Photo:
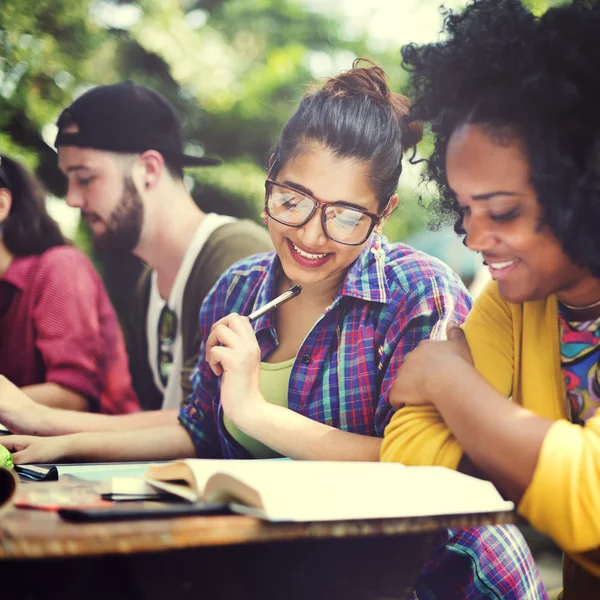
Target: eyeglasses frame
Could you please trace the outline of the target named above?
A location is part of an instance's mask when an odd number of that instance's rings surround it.
[[[379,215],[366,210],[361,207],[342,201],[332,202],[325,202],[292,186],[275,181],[267,177],[265,184],[265,211],[268,216],[280,224],[291,227],[301,227],[310,221],[318,209],[322,207],[321,214],[321,221],[323,232],[327,238],[335,242],[343,245],[356,246],[362,245],[369,237],[374,229],[381,221],[387,210],[387,205],[383,212]],[[347,208],[368,216],[371,220],[371,224],[367,233],[362,241],[355,243],[344,242],[336,240],[328,234],[325,223],[327,222],[324,208],[338,206]],[[313,209],[305,220],[301,223],[293,225],[282,221],[270,213],[268,205],[270,186],[275,185],[303,195],[312,200],[314,204]]]

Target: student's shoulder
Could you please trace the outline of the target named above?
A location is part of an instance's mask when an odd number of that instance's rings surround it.
[[[209,295],[202,305],[202,310],[208,314],[217,315],[217,318],[231,312],[237,312],[242,314],[245,305],[253,302],[262,286],[275,256],[273,252],[252,255],[240,260],[227,269],[221,276],[211,290]],[[215,313],[210,304],[219,307]]]
[[[42,276],[51,276],[58,275],[71,277],[85,273],[95,278],[99,277],[90,259],[82,252],[73,246],[68,245],[54,246],[39,255],[37,263],[38,271]]]
[[[240,287],[250,287],[255,284],[261,282],[265,277],[275,258],[274,250],[250,255],[235,262],[228,268],[224,271],[217,284],[219,286],[225,286],[229,288]]]
[[[209,239],[214,245],[241,246],[249,246],[256,252],[269,251],[272,247],[272,242],[269,234],[266,228],[249,219],[236,219],[218,227],[211,235]]]
[[[447,265],[438,259],[403,243],[395,243],[389,245],[386,255],[386,274],[389,282],[403,289],[404,293],[409,293],[434,287],[441,290],[449,290],[454,293],[467,294],[466,290],[459,276]]]

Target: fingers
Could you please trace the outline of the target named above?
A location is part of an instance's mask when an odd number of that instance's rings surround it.
[[[62,457],[60,450],[61,446],[52,440],[57,440],[60,438],[42,438],[34,436],[18,435],[13,435],[2,437],[1,442],[12,454],[12,458],[15,465],[35,463],[51,463]]]
[[[206,359],[212,371],[218,376],[222,374],[223,370],[221,365],[222,353],[217,351],[222,347],[230,348],[239,343],[239,335],[222,322],[215,327],[214,326],[206,344]]]
[[[33,455],[30,446],[20,451],[12,454],[13,464],[15,465],[30,464],[36,462],[42,462],[35,459]]]
[[[234,346],[239,339],[239,335],[227,325],[221,324],[212,331],[207,341],[207,347],[217,346],[217,345],[221,344],[228,347]]]
[[[11,435],[9,436],[3,436],[0,442],[5,448],[11,452],[17,452],[25,448],[30,444],[32,439],[36,439],[29,436]]]
[[[30,436],[6,436],[2,438],[2,445],[12,453],[12,460],[15,465],[26,464],[30,462],[34,462],[31,458],[31,453],[29,450],[32,440],[35,439]]]
[[[458,341],[466,341],[466,338],[464,332],[458,324],[458,323],[452,321],[448,323],[446,330],[447,340]]]
[[[228,316],[228,326],[239,335],[246,338],[250,336],[254,339],[255,334],[251,324],[247,317],[233,313]]]
[[[401,381],[397,378],[393,382],[390,389],[389,400],[390,405],[395,409],[398,409],[405,405],[403,398],[403,386]]]
[[[260,360],[260,353],[253,328],[247,318],[233,313],[216,322],[211,328],[211,332],[207,340],[205,350],[206,359],[212,371],[218,376],[223,373],[223,362],[231,354],[222,350],[245,350],[250,349],[258,351],[259,358]]]

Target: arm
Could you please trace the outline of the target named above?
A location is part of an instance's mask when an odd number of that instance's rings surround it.
[[[62,408],[74,411],[86,411],[90,409],[88,400],[82,395],[58,384],[48,382],[40,384],[26,386],[21,389],[27,396],[35,402],[51,408]]]
[[[468,363],[458,358],[438,364],[437,377],[429,382],[428,396],[433,399],[442,417],[472,462],[492,479],[513,501],[518,502],[531,482],[543,441],[554,421],[536,415],[530,411],[510,402],[496,390]]]
[[[222,408],[228,418],[247,434],[281,454],[295,459],[314,460],[330,460],[377,461],[381,442],[379,438],[342,431],[299,414],[287,408],[273,405],[266,402],[259,389],[260,350],[253,330],[247,318],[234,313],[216,322],[206,343],[206,357],[212,371],[212,378],[221,377],[220,396]]]
[[[300,460],[378,461],[381,442],[380,438],[347,432],[313,420],[284,407],[268,404],[261,396],[251,403],[258,409],[248,411],[238,417],[237,425],[246,433],[284,456]]]
[[[125,415],[109,415],[56,409],[36,403],[32,400],[21,390],[0,374],[0,422],[14,433],[43,436],[53,436],[80,432],[99,431],[124,431],[177,423],[177,411],[153,411],[133,413]]]
[[[3,438],[3,445],[13,453],[14,464],[49,463],[70,461],[81,462],[96,462],[162,460],[168,460],[195,456],[194,446],[186,430],[177,423],[164,426],[127,432],[127,435],[108,432],[94,433],[82,433],[46,438],[27,436],[8,436]]]
[[[397,391],[401,382],[395,382],[391,389],[390,399],[391,405],[398,408],[386,430],[380,458],[385,461],[397,461],[409,465],[437,465],[455,469],[459,468],[469,474],[476,474],[458,441],[436,408],[430,403],[404,405],[398,397]],[[506,398],[511,394],[513,373],[512,322],[513,316],[508,305],[499,297],[496,284],[492,283],[479,296],[463,327],[469,344],[470,354],[476,369]],[[434,377],[437,373],[431,368],[427,368],[428,376]]]
[[[565,551],[584,552],[600,547],[600,523],[596,517],[600,508],[600,493],[597,482],[600,469],[600,414],[596,414],[582,427],[563,420],[557,421],[543,417],[510,402],[483,378],[461,354],[469,350],[460,328],[454,328],[449,333],[448,341],[426,342],[408,356],[397,379],[397,394],[403,401],[415,404],[433,402],[459,442],[474,464],[519,504],[518,509],[536,528],[552,537]],[[436,378],[424,376],[432,362],[436,363]]]
[[[102,389],[102,344],[98,306],[97,283],[94,279],[92,267],[81,253],[71,247],[62,247],[51,250],[43,255],[33,284],[35,288],[35,305],[32,315],[36,330],[36,345],[44,362],[46,382],[69,390],[95,404],[97,409]],[[35,392],[34,397],[49,400],[52,406],[62,408],[73,408],[72,397]]]
[[[597,482],[600,469],[600,413],[598,412],[582,427],[563,420],[557,421],[541,417],[528,410],[509,402],[482,378],[472,367],[461,361],[445,366],[430,395],[436,399],[436,406],[471,460],[518,504],[518,510],[534,527],[550,536],[567,552],[585,552],[600,547],[600,524],[597,517],[600,511],[600,493]],[[444,382],[452,382],[452,387],[444,386]]]

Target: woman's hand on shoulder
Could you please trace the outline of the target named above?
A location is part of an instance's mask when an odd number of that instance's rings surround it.
[[[221,389],[221,403],[226,415],[235,422],[237,414],[249,410],[254,402],[263,400],[259,390],[259,384],[261,352],[254,332],[250,323],[246,317],[233,313],[216,322],[213,326],[205,347],[207,361],[212,371],[218,376],[222,376]]]
[[[421,342],[415,350],[407,354],[391,387],[389,400],[392,407],[397,409],[406,404],[435,404],[436,397],[448,386],[452,386],[459,373],[461,366],[473,366],[473,361],[463,330],[457,325],[453,323],[447,326],[447,340],[426,340]]]

